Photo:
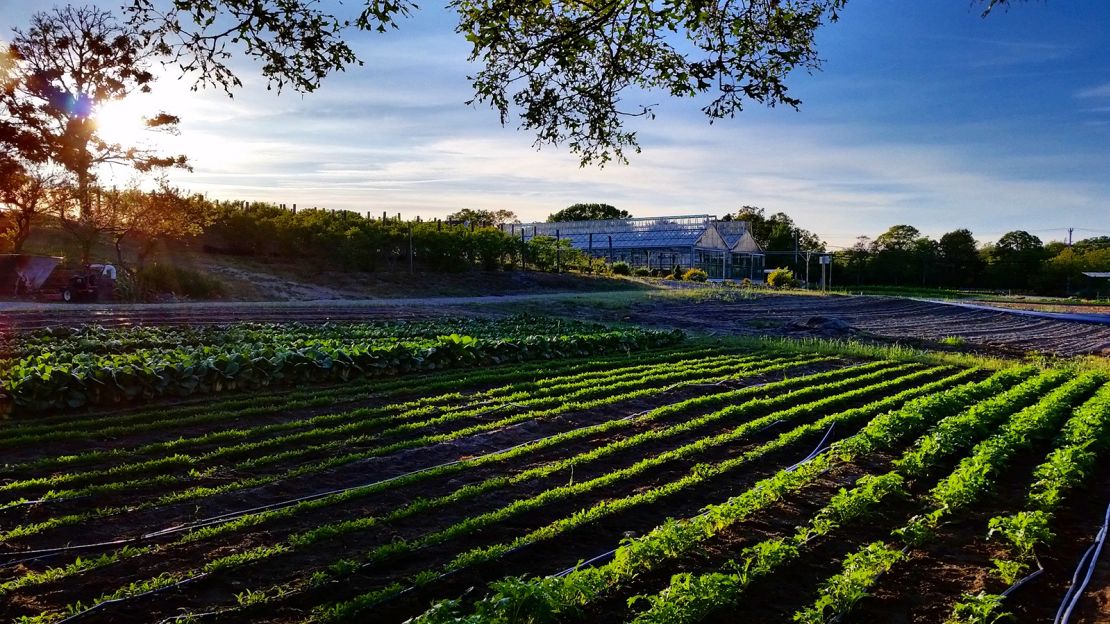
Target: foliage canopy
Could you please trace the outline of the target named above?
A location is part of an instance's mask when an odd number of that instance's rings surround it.
[[[626,151],[639,152],[636,134],[624,125],[628,117],[653,117],[655,104],[632,102],[634,92],[660,92],[672,97],[699,98],[710,120],[734,116],[747,103],[798,106],[801,101],[790,94],[785,80],[794,69],[815,70],[820,66],[814,39],[818,27],[837,18],[847,0],[746,0],[722,3],[688,2],[645,3],[625,0],[597,3],[557,0],[539,3],[520,0],[451,0],[447,7],[458,15],[457,31],[471,44],[470,59],[480,67],[470,78],[475,93],[471,103],[487,104],[499,113],[503,125],[515,118],[521,128],[535,134],[537,146],[566,144],[584,165],[626,161]],[[412,0],[366,0],[357,15],[337,17],[310,0],[212,0],[164,6],[154,0],[132,0],[125,8],[130,22],[152,49],[185,71],[197,74],[197,86],[217,86],[229,90],[242,84],[230,65],[236,46],[259,63],[271,87],[313,92],[327,75],[361,63],[344,37],[350,29],[385,33],[418,8]]]

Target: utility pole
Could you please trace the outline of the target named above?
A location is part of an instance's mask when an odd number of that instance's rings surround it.
[[[560,246],[561,238],[559,229],[556,229],[556,273],[561,273],[561,251]]]
[[[1067,246],[1070,250],[1072,247],[1073,239],[1073,227],[1067,228],[1068,234]],[[1065,295],[1070,297],[1070,281],[1071,275],[1069,271],[1066,275],[1066,282]]]

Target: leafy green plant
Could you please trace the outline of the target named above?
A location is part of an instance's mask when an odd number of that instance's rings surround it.
[[[944,624],[994,624],[1001,621],[1005,621],[1012,618],[1010,614],[1002,612],[1001,608],[1004,597],[1000,595],[981,593],[975,594],[964,594],[961,599],[954,607],[953,615]]]
[[[905,554],[898,550],[892,549],[882,542],[874,542],[864,546],[844,559],[843,570],[823,583],[820,596],[814,605],[806,608],[795,614],[794,621],[806,624],[824,624],[836,616],[847,612],[860,600],[867,595],[867,591],[874,583],[880,574],[888,570],[896,563],[906,558]]]

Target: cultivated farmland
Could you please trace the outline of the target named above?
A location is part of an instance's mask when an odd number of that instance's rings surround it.
[[[13,417],[0,430],[0,617],[19,622],[401,622],[661,622],[748,621],[988,622],[1005,610],[1031,621],[1052,621],[1110,495],[1110,486],[1099,475],[1110,438],[1110,383],[1098,370],[1038,368],[835,343],[696,339],[682,334],[526,317],[486,321],[44,330],[8,338],[4,393]],[[1103,571],[1076,593],[1071,622],[1105,621],[1110,583]]]

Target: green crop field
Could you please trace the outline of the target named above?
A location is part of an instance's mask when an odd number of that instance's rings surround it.
[[[10,336],[3,342],[2,402],[10,416],[0,428],[0,617],[16,622],[522,622],[996,622],[1006,612],[1024,621],[1049,621],[1066,610],[1071,622],[1106,621],[1106,574],[1071,590],[1110,495],[1104,469],[1110,438],[1110,378],[1094,367],[1037,366],[833,343],[693,338],[680,333],[526,317],[497,320],[305,325],[236,324],[210,328],[51,329]]]

